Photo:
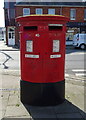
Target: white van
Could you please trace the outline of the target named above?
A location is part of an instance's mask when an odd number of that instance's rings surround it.
[[[74,35],[73,42],[73,46],[75,47],[79,47],[84,50],[85,48],[86,50],[86,34],[82,33],[80,34],[78,34]]]

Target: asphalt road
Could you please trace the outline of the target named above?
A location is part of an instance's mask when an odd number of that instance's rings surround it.
[[[0,66],[2,69],[9,69],[9,70],[19,70],[20,69],[20,57],[19,56],[20,56],[20,51],[2,51],[2,52],[0,52],[0,63],[1,65]],[[5,62],[5,65],[2,64]],[[8,59],[8,61],[6,61]],[[5,66],[7,66],[5,67]],[[5,54],[4,54],[5,53]],[[6,62],[5,61],[6,61]]]
[[[65,65],[65,70],[66,76],[73,75],[82,77],[80,76],[86,76],[86,66],[84,65],[85,63],[86,57],[85,59],[86,51],[80,50],[81,49],[68,48],[67,50],[66,48],[66,52]],[[0,52],[0,68],[2,69],[15,70],[19,70],[20,68],[20,59],[19,55],[20,57],[20,52],[18,51],[4,51]]]
[[[86,68],[85,63],[86,59],[85,55],[86,57],[86,49],[85,51],[78,49],[73,49],[75,48],[71,49],[66,49],[66,57],[65,64],[66,62],[65,67],[66,71],[66,75],[74,75],[80,77],[86,76]]]

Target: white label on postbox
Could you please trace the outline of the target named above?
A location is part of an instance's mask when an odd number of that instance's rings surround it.
[[[50,55],[50,58],[60,58],[61,56],[61,54],[57,55]]]
[[[60,46],[60,41],[58,40],[53,40],[53,52],[59,52]]]
[[[25,58],[39,58],[39,55],[37,55],[25,54]]]
[[[27,40],[26,43],[26,51],[29,52],[33,52],[33,41],[31,40]]]

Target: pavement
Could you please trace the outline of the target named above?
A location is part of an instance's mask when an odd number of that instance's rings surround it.
[[[3,41],[0,41],[0,51],[18,51],[19,50],[17,46],[11,46],[5,45],[7,44]]]
[[[86,98],[86,94],[85,89],[86,91],[86,85],[85,78],[76,77],[71,75],[67,77],[66,75],[65,80],[65,101],[61,104],[54,106],[35,106],[25,105],[21,103],[20,98],[20,71],[18,70],[12,70],[1,68],[0,69],[0,105],[0,119],[3,120],[39,120],[46,119],[52,120],[50,119],[61,120],[86,120],[86,103],[85,105]],[[3,46],[0,50],[19,50],[14,48],[7,49],[10,47],[8,47],[4,44],[0,44],[0,47]],[[0,43],[4,43],[2,42],[0,41]]]

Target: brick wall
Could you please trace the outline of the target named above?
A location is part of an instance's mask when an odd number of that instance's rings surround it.
[[[16,17],[21,16],[23,16],[23,8],[30,8],[30,12],[31,14],[35,14],[35,9],[38,8],[42,8],[43,10],[43,14],[48,14],[48,9],[51,8],[55,8],[55,14],[60,15],[61,14],[70,18],[70,9],[72,8],[76,9],[76,20],[71,20],[70,22],[86,22],[86,21],[84,21],[84,9],[86,9],[86,7],[75,7],[77,8],[73,7],[56,7],[42,6],[38,7],[40,6],[16,6],[15,9],[15,15]],[[16,28],[16,43],[19,43],[17,42],[19,39],[19,34],[18,25]]]
[[[23,8],[30,8],[30,10],[31,14],[35,14],[35,9],[38,8],[42,8],[43,10],[43,14],[48,14],[48,9],[51,8],[55,8],[56,13],[54,14],[60,15],[60,13],[63,13],[61,14],[70,18],[70,10],[71,8],[75,8],[76,10],[76,20],[70,20],[73,22],[84,22],[84,9],[86,9],[86,7],[61,7],[63,8],[59,7],[54,7],[42,6],[38,7],[40,6],[16,6],[15,12],[16,10],[15,14],[16,12],[16,17],[24,15],[23,14]]]
[[[80,22],[84,22],[84,9],[86,8],[82,7],[84,8],[78,8],[80,9],[76,8],[77,14],[76,12],[77,16],[76,20]]]
[[[42,8],[43,10],[43,14],[48,14],[48,9],[51,8],[55,8],[56,9],[56,13],[54,14],[60,14],[60,9],[62,8],[58,7],[49,7],[45,6],[43,7],[39,6],[41,7],[37,6],[28,6],[30,7],[26,6],[16,6],[16,10],[15,8],[16,13],[16,17],[24,15],[23,14],[23,8],[30,8],[30,12],[31,14],[35,14],[35,9],[38,8]]]

